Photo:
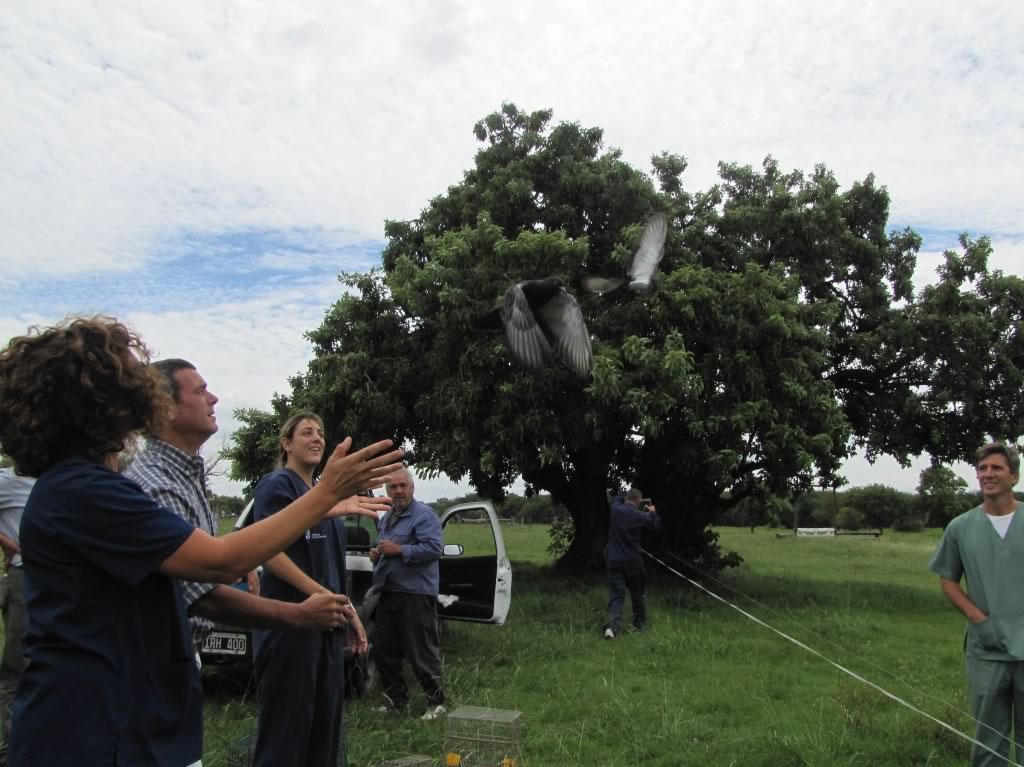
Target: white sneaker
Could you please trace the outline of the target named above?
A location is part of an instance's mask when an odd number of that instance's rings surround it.
[[[611,640],[615,639],[615,635],[614,631],[610,628],[606,628],[603,635],[605,640]]]
[[[445,715],[448,711],[445,705],[441,704],[430,708],[419,718],[424,721],[432,721]]]

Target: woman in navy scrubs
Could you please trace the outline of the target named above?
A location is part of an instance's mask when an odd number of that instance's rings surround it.
[[[138,486],[118,473],[118,455],[135,432],[154,429],[170,410],[168,396],[148,366],[148,354],[140,339],[115,319],[75,319],[13,340],[0,353],[0,450],[13,459],[17,473],[38,477],[21,521],[21,538],[28,619],[25,645],[29,663],[15,694],[8,764],[12,767],[151,765],[182,767],[200,764],[202,748],[202,711],[199,680],[177,578],[206,582],[231,583],[321,522],[340,501],[375,486],[396,469],[400,451],[387,452],[386,440],[347,456],[348,439],[333,453],[317,486],[279,514],[234,534],[215,539],[154,503]],[[345,619],[338,605],[338,625]]]
[[[344,674],[345,631],[323,632],[283,629],[256,631],[254,641],[255,668],[259,679],[257,736],[254,753],[254,767],[336,767],[341,738]],[[346,594],[345,527],[341,519],[331,518],[312,527],[280,556],[265,565],[260,593],[275,599],[300,602],[317,590]],[[261,479],[255,491],[253,517],[256,521],[268,519],[313,489],[314,474],[324,455],[324,429],[320,417],[312,413],[298,413],[287,420],[280,433],[280,452],[276,470]],[[306,586],[281,566],[282,559],[287,566],[297,567],[310,585]],[[356,615],[353,620],[360,639],[357,651],[366,651],[366,638]],[[376,514],[353,509],[353,513]]]

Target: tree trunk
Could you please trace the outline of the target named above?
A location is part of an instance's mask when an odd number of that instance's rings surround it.
[[[577,483],[577,492],[568,498],[556,498],[556,500],[566,506],[572,518],[574,529],[574,538],[567,552],[555,565],[558,570],[566,574],[578,575],[591,570],[599,570],[604,565],[604,548],[607,538],[609,515],[609,505],[605,488],[606,478],[600,477]]]

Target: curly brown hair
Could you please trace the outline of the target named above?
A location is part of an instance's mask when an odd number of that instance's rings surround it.
[[[37,476],[60,461],[76,456],[101,463],[108,454],[120,452],[133,432],[156,429],[174,405],[156,373],[148,366],[149,352],[139,337],[116,319],[99,316],[91,318],[69,318],[55,326],[42,329],[33,326],[27,335],[16,337],[0,352],[0,450],[13,459],[17,474]]]

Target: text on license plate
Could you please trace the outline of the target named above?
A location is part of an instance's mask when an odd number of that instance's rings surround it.
[[[220,632],[213,632],[204,639],[202,648],[203,652],[210,653],[232,655],[245,655],[247,648],[247,636],[244,634],[239,634]]]

